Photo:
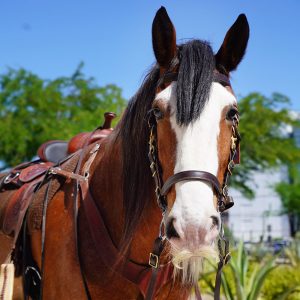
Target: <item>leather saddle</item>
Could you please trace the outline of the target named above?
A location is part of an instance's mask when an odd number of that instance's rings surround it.
[[[7,235],[14,236],[18,235],[26,212],[33,198],[34,192],[43,181],[50,167],[54,166],[59,163],[61,165],[66,163],[73,158],[80,149],[97,141],[98,142],[105,138],[112,132],[111,123],[116,115],[113,113],[105,113],[105,121],[103,125],[92,132],[88,132],[80,133],[75,136],[69,141],[60,141],[56,140],[47,142],[41,145],[38,150],[39,159],[35,161],[24,163],[17,166],[8,173],[0,177],[0,201],[4,201],[5,205],[0,212],[0,230]]]
[[[40,159],[45,162],[49,162],[58,163],[63,159],[69,155],[81,149],[85,146],[89,145],[97,141],[100,141],[111,133],[113,129],[111,127],[112,120],[116,117],[116,114],[111,112],[107,112],[104,114],[105,120],[103,125],[92,132],[83,132],[78,134],[68,141],[56,140],[47,141],[41,145],[38,149],[37,154]]]

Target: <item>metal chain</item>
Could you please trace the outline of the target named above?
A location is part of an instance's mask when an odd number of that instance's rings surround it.
[[[163,215],[164,215],[167,209],[167,202],[165,196],[162,196],[161,193],[162,181],[160,176],[161,176],[157,154],[157,149],[156,128],[156,123],[150,121],[151,117],[150,115],[148,122],[149,127],[150,131],[149,142],[149,149],[148,156],[150,163],[150,168],[153,179],[154,177],[155,187],[155,192],[158,205],[162,211]]]
[[[231,129],[232,131],[231,140],[229,161],[227,167],[224,177],[222,189],[223,198],[219,200],[218,207],[219,211],[222,212],[234,205],[233,204],[233,199],[229,196],[228,191],[228,182],[229,178],[232,174],[233,168],[234,170],[235,164],[234,160],[237,153],[238,145],[240,141],[240,136],[238,130],[239,118],[237,113],[233,118],[232,120],[233,124]]]

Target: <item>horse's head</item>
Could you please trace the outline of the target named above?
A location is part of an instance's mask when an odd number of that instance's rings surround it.
[[[196,279],[201,265],[199,257],[205,256],[213,251],[212,245],[220,230],[220,190],[228,173],[228,164],[232,158],[232,146],[233,131],[238,121],[237,101],[229,82],[229,73],[236,68],[242,59],[246,49],[249,35],[249,27],[245,15],[240,15],[236,21],[229,30],[219,51],[214,55],[210,46],[205,41],[193,40],[181,45],[177,46],[175,29],[164,8],[161,8],[157,13],[153,22],[152,33],[153,48],[159,67],[160,78],[152,108],[152,113],[156,127],[157,153],[162,175],[162,182],[166,183],[171,176],[173,180],[169,180],[169,185],[165,190],[167,209],[164,217],[165,231],[172,248],[173,262],[185,271],[184,278],[189,274]],[[174,174],[191,170],[204,171],[202,175],[196,172],[194,179],[192,173],[183,173],[182,178],[175,178]],[[214,185],[216,178],[220,185],[218,190],[218,186]],[[208,173],[212,175],[211,178],[205,178]]]

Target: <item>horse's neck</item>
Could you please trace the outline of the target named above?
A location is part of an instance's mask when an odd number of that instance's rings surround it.
[[[123,194],[122,187],[123,183],[121,145],[119,140],[115,140],[113,135],[104,142],[96,159],[92,169],[93,177],[91,181],[91,190],[94,198],[100,210],[107,228],[115,245],[119,245],[121,240],[124,226],[123,209]],[[152,249],[153,243],[158,233],[159,226],[161,219],[161,213],[156,204],[154,192],[149,195],[149,199],[144,199],[147,203],[140,222],[137,227],[130,248],[130,258],[135,261],[141,263],[145,263],[148,261],[149,253]]]

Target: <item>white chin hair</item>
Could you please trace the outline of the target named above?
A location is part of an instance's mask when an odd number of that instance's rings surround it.
[[[172,262],[174,266],[174,278],[177,276],[181,276],[182,282],[185,283],[190,283],[194,284],[198,282],[200,275],[203,270],[204,259],[213,259],[211,258],[217,259],[218,257],[217,251],[215,250],[213,245],[202,245],[199,249],[191,250],[187,248],[183,249],[178,249],[175,245],[171,244],[171,251],[170,253],[172,257]]]

